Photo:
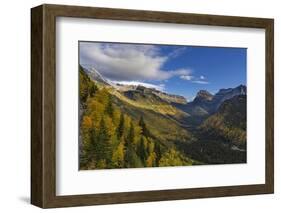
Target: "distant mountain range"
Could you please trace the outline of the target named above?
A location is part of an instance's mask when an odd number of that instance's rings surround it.
[[[93,68],[84,68],[85,71],[90,78],[92,80],[103,84],[112,86],[120,91],[124,92],[131,91],[142,92],[147,94],[152,93],[156,95],[170,103],[186,105],[190,105],[199,106],[206,110],[211,112],[215,110],[219,107],[222,102],[233,97],[237,95],[246,95],[246,86],[240,85],[235,88],[221,89],[214,95],[205,90],[200,90],[197,94],[193,101],[187,104],[187,101],[185,97],[178,95],[169,94],[162,91],[157,90],[153,88],[144,87],[143,85],[128,85],[120,83],[116,83],[109,80],[102,76],[96,69],[92,67]]]
[[[221,89],[214,95],[205,90],[200,90],[197,94],[193,101],[185,104],[183,104],[176,103],[173,105],[194,117],[196,122],[200,122],[208,116],[212,114],[217,111],[221,104],[225,101],[239,95],[246,95],[246,86],[242,85],[240,85],[235,88]]]
[[[96,84],[98,88],[105,88],[112,96],[113,103],[116,107],[136,121],[141,117],[145,118],[147,126],[150,130],[151,134],[155,136],[161,145],[165,147],[176,146],[183,153],[197,162],[205,164],[218,163],[241,163],[246,162],[246,101],[247,89],[245,85],[240,85],[234,88],[221,89],[214,95],[205,90],[199,90],[193,101],[189,102],[182,96],[171,94],[141,85],[129,85],[113,82],[105,78],[94,68],[83,68],[86,75]]]

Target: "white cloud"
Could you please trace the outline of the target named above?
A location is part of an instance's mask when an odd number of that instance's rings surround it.
[[[164,90],[165,86],[165,84],[159,84],[158,86],[164,89],[161,90]]]
[[[190,71],[186,69],[168,70],[163,70],[163,66],[167,60],[168,60],[169,56],[164,56],[160,54],[160,50],[154,45],[142,45],[116,44],[85,42],[80,42],[80,65],[93,65],[102,75],[111,80],[124,81],[133,81],[156,80],[165,80],[170,78],[174,76],[185,75],[189,75]]]
[[[202,75],[198,77],[188,74],[189,75],[181,75],[180,78],[187,81],[191,81],[192,83],[203,84],[209,84],[209,83],[203,75]]]
[[[130,85],[139,86],[137,85],[143,86],[147,88],[152,88],[162,91],[166,90],[165,89],[165,84],[160,84],[158,85],[147,83],[135,81],[112,81],[113,83],[118,84],[126,85]]]
[[[191,82],[194,82],[192,83],[203,84],[209,84],[209,82],[200,80],[196,80]]]
[[[181,75],[180,78],[184,80],[190,81],[193,77],[194,76],[188,75]]]
[[[169,55],[171,58],[175,58],[181,55],[187,48],[188,47],[178,47],[178,48],[174,50],[174,51],[169,54]]]

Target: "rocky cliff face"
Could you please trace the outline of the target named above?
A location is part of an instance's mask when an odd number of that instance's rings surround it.
[[[213,99],[213,95],[207,91],[205,90],[200,90],[197,94],[194,100],[192,101],[196,103],[208,102],[212,100]]]
[[[187,102],[187,100],[182,96],[165,93],[165,92],[157,90],[153,88],[149,88],[139,85],[126,85],[118,84],[118,90],[124,92],[125,94],[129,94],[138,93],[145,95],[154,95],[166,102],[169,103],[175,103],[186,104]]]
[[[235,88],[221,89],[219,92],[214,95],[205,90],[200,90],[197,94],[193,101],[185,104],[179,103],[174,103],[173,105],[178,108],[187,113],[193,117],[193,121],[192,119],[193,124],[198,124],[200,123],[209,116],[216,112],[218,110],[222,103],[223,103],[227,100],[231,99],[236,96],[242,95],[246,95],[246,86],[242,85],[241,85]]]
[[[239,87],[233,88],[223,89],[219,90],[219,92],[215,94],[215,96],[213,98],[214,106],[214,110],[217,110],[220,105],[226,100],[230,99],[238,95],[246,95],[247,91],[246,86],[242,85],[237,86]]]
[[[84,69],[84,70],[91,80],[102,84],[105,85],[112,86],[112,83],[101,75],[94,67],[91,67],[87,68],[83,67]]]

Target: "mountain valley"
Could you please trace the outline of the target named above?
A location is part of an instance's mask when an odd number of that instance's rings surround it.
[[[113,82],[105,78],[95,69],[79,66],[80,125],[79,138],[80,153],[80,169],[130,168],[143,167],[196,165],[215,164],[246,163],[246,104],[247,88],[243,84],[234,88],[220,89],[215,95],[205,90],[199,90],[193,101],[189,102],[182,96],[171,94],[141,85],[129,85]]]

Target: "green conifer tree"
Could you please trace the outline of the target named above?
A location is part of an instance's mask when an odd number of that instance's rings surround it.
[[[147,150],[146,150],[144,142],[144,138],[145,137],[141,136],[139,144],[137,150],[137,154],[145,167],[146,165],[146,160],[148,156]]]
[[[124,132],[124,115],[122,112],[120,115],[120,121],[116,130],[117,132],[116,131],[117,136],[119,139],[123,136]]]
[[[146,126],[143,116],[141,116],[139,122],[140,123],[138,123],[142,130],[142,135],[146,136],[147,137],[151,136],[150,135],[150,133]]]
[[[135,153],[133,145],[134,139],[135,138],[134,131],[134,125],[132,121],[131,120],[130,127],[130,128],[127,136],[125,140],[125,156],[124,161],[125,167],[130,168],[130,167],[134,167],[133,164],[133,158]]]
[[[160,146],[159,142],[155,142],[155,146],[154,150],[156,155],[156,166],[159,166],[159,162],[162,156],[161,150],[161,146]]]
[[[89,141],[85,140],[83,141],[85,142],[83,145],[83,150],[80,154],[80,163],[81,167],[87,167],[90,162],[96,162],[96,157],[97,141],[95,128],[92,128],[89,132]]]
[[[110,137],[108,133],[108,130],[105,123],[104,119],[102,118],[100,122],[100,125],[98,137],[96,149],[96,154],[98,162],[99,161],[103,159],[106,163],[108,166],[111,162],[112,154],[112,149],[110,141]]]
[[[130,123],[130,127],[129,132],[127,137],[127,141],[131,144],[133,144],[135,136],[134,127],[134,125],[132,121]]]
[[[105,111],[110,117],[113,117],[114,108],[113,107],[112,98],[113,97],[109,96]]]
[[[98,89],[94,82],[91,82],[90,80],[88,91],[90,97],[93,97],[94,95]]]

